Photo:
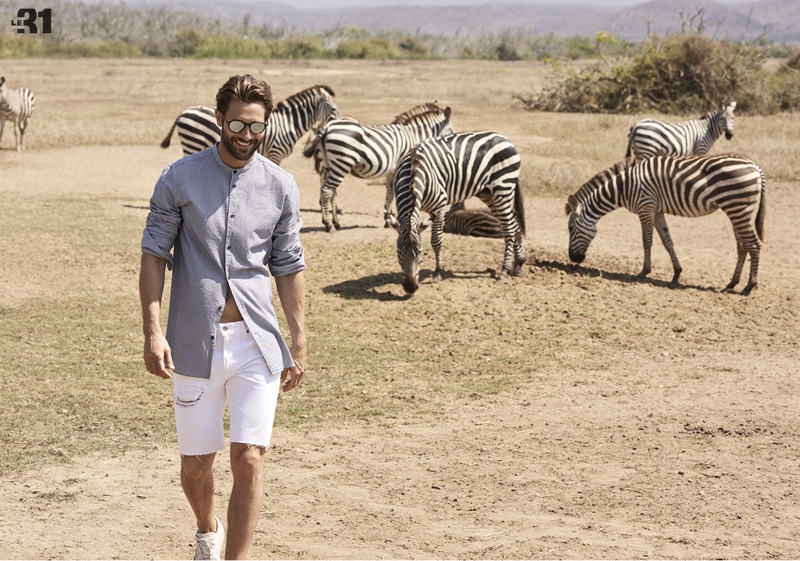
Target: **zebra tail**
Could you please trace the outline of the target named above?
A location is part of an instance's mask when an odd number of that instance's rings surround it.
[[[526,234],[526,224],[525,220],[524,199],[521,186],[519,179],[516,180],[515,199],[515,208],[519,221],[522,234],[524,237]]]
[[[766,191],[763,170],[761,174],[762,185],[760,202],[756,217],[756,232],[761,242],[763,243],[765,236],[765,230],[764,226],[766,215]]]
[[[323,135],[322,130],[320,130],[315,137],[311,143],[307,144],[304,148],[303,152],[303,156],[307,158],[311,158],[315,153]]]
[[[169,147],[171,141],[171,137],[177,125],[178,119],[176,119],[164,140],[160,143],[161,148],[165,149]]]

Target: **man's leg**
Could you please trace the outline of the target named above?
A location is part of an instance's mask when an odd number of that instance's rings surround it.
[[[230,446],[230,454],[233,484],[228,510],[228,530],[225,555],[226,560],[246,558],[258,520],[263,502],[263,470],[266,451],[264,447],[233,442]]]
[[[181,486],[196,517],[198,532],[203,533],[215,532],[217,528],[214,513],[214,492],[213,463],[216,453],[198,456],[181,456]]]

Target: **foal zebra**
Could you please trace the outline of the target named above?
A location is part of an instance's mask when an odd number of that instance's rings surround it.
[[[35,107],[35,99],[33,93],[27,88],[23,87],[15,89],[9,89],[6,84],[5,77],[0,77],[0,142],[2,139],[6,120],[10,120],[14,129],[15,143],[17,152],[24,150],[24,134]]]
[[[322,127],[313,141],[304,152],[305,157],[314,157],[321,181],[320,202],[323,223],[328,233],[340,228],[335,198],[336,190],[348,173],[363,179],[382,177],[393,174],[399,160],[422,140],[452,131],[450,120],[452,110],[448,107],[442,110],[438,107],[410,116],[395,125],[365,125],[351,119],[335,119]],[[392,185],[387,181],[385,211],[389,215],[393,194]]]
[[[297,141],[313,126],[319,126],[334,118],[340,117],[340,112],[334,100],[334,91],[327,86],[317,85],[297,93],[279,102],[274,108],[268,120],[263,143],[259,148],[260,153],[277,164],[290,155]],[[177,128],[185,156],[210,147],[220,139],[220,128],[217,123],[214,108],[203,106],[196,106],[187,109],[181,113],[161,144],[162,148],[168,148],[173,131]]]
[[[444,219],[443,232],[466,236],[493,238],[503,238],[502,225],[498,218],[488,208],[476,209],[466,209],[463,201],[453,204],[445,214]]]
[[[519,183],[520,157],[515,147],[506,137],[493,132],[480,131],[456,133],[426,140],[413,149],[399,164],[394,181],[398,218],[393,224],[398,231],[397,253],[403,276],[403,289],[411,295],[419,288],[419,272],[422,248],[420,212],[427,212],[432,217],[431,244],[434,250],[436,266],[434,280],[441,281],[444,267],[441,253],[446,204],[463,201],[473,196],[479,197],[490,209],[500,222],[505,243],[503,263],[498,280],[507,282],[507,274],[518,275],[527,258],[521,239],[525,233],[525,220],[523,194]]]
[[[572,261],[580,263],[597,232],[597,223],[600,218],[619,207],[624,207],[638,215],[641,224],[644,253],[644,265],[638,276],[643,279],[651,270],[651,250],[654,225],[673,263],[674,274],[671,282],[677,285],[682,269],[676,256],[664,214],[688,217],[706,216],[721,208],[731,221],[737,245],[737,261],[733,277],[724,290],[729,292],[738,284],[746,257],[750,256],[750,276],[742,294],[747,295],[756,287],[760,251],[764,238],[764,224],[766,209],[765,181],[762,170],[753,162],[743,157],[731,155],[677,157],[660,155],[640,162],[629,159],[599,173],[568,198],[565,210],[568,215],[569,245],[569,256]]]
[[[626,157],[634,156],[638,161],[658,154],[679,156],[706,155],[716,140],[724,133],[727,140],[732,139],[734,126],[734,110],[737,102],[732,101],[728,106],[705,114],[698,119],[674,123],[668,123],[653,119],[643,119],[634,124],[630,129]]]

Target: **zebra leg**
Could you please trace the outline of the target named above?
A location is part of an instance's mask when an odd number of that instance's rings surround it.
[[[391,206],[394,199],[394,180],[395,174],[393,170],[387,175],[386,182],[386,195],[384,207],[384,217],[385,223],[384,227],[387,228],[392,227],[392,223],[396,222],[394,213],[392,211]]]
[[[651,253],[653,237],[653,229],[654,215],[650,213],[640,211],[639,215],[642,232],[642,236],[644,255],[644,261],[642,270],[637,276],[638,278],[643,279],[651,272]]]
[[[737,261],[734,273],[732,278],[728,285],[722,290],[725,292],[731,292],[739,282],[743,268],[748,252],[747,246],[743,238],[737,238]],[[748,288],[749,286],[751,291],[750,282],[752,282],[752,278],[753,264],[751,259],[751,274],[750,281],[745,289],[749,292]]]
[[[322,217],[322,222],[325,227],[327,232],[335,232],[339,227],[335,212],[335,204],[336,190],[343,178],[333,174],[331,170],[327,169],[322,169],[321,174],[320,206]]]
[[[434,282],[441,282],[443,279],[444,268],[442,254],[444,219],[444,210],[443,208],[431,213],[432,222],[431,231],[431,245],[434,251],[435,259],[435,269],[433,278]]]
[[[517,227],[517,232],[515,236],[514,247],[515,255],[514,266],[511,272],[511,276],[519,276],[522,272],[522,267],[528,259],[523,245],[523,240],[521,231]]]
[[[516,276],[525,260],[524,250],[521,245],[521,230],[516,218],[511,207],[511,201],[507,202],[500,200],[492,200],[489,206],[492,211],[501,223],[503,235],[505,241],[504,248],[504,255],[500,274],[496,279],[501,282],[508,282],[508,275]],[[518,262],[522,256],[522,263]]]
[[[23,138],[23,134],[24,130],[21,126],[21,122],[14,122],[14,130],[16,145],[16,150],[19,152],[24,150]]]
[[[672,262],[674,274],[670,284],[677,285],[680,276],[682,272],[682,268],[678,260],[666,221],[663,213],[657,213],[654,218],[655,220],[655,226],[658,232],[662,242],[670,257]]]
[[[757,280],[760,255],[761,242],[757,239],[751,241],[749,249],[750,261],[750,273],[748,283],[741,294],[745,296],[749,295],[752,290],[756,288],[758,284]]]

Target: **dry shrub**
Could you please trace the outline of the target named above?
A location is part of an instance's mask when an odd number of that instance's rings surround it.
[[[697,113],[717,108],[727,101],[736,100],[739,112],[767,113],[797,107],[794,100],[779,101],[779,92],[790,92],[798,83],[789,79],[790,84],[776,84],[764,67],[765,53],[760,47],[726,40],[715,41],[694,32],[669,36],[663,39],[652,37],[646,42],[642,51],[622,64],[601,66],[597,64],[579,71],[574,70],[537,96],[515,96],[528,110],[580,112],[634,113],[655,111],[674,114]]]

